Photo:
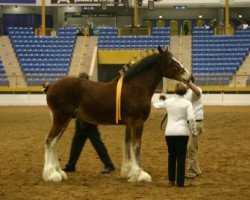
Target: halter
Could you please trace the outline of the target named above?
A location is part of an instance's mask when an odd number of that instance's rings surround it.
[[[176,59],[173,57],[172,56],[172,60],[173,60],[179,64],[180,65],[174,65],[174,66],[178,72],[179,70],[181,74],[184,72],[185,72],[189,73],[185,67]]]
[[[180,65],[176,65],[174,66],[177,70],[178,71],[187,71],[185,67],[183,67],[183,66],[178,60],[173,57],[172,56],[172,60],[173,60],[179,64]]]

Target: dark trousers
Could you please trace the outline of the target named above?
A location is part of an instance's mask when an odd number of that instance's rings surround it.
[[[165,138],[168,148],[168,173],[169,181],[171,182],[175,182],[176,179],[177,186],[181,186],[180,187],[184,186],[185,172],[185,165],[187,146],[189,136],[165,136]]]
[[[75,167],[77,161],[80,155],[84,145],[87,139],[89,138],[99,157],[105,166],[112,166],[113,168],[113,164],[109,156],[106,148],[104,144],[101,139],[99,131],[96,125],[91,124],[83,121],[79,119],[76,119],[76,129],[72,142],[70,153],[70,157],[68,162],[67,167]]]

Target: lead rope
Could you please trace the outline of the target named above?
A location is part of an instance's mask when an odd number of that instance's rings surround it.
[[[166,113],[161,122],[160,128],[162,129],[160,130],[165,130],[162,128],[164,121],[165,121],[167,116],[168,116],[168,113]]]
[[[120,119],[121,121],[121,96],[123,81],[123,76],[122,74],[118,81],[116,89],[116,112],[115,119],[117,125]]]

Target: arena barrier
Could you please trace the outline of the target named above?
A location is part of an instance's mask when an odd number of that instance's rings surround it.
[[[45,94],[0,94],[0,106],[43,106],[47,105],[46,102],[46,98]],[[232,94],[222,93],[219,93],[215,94],[203,94],[202,96],[202,100],[205,106],[206,105],[221,105],[219,106],[228,105],[235,105],[250,106],[250,94]],[[153,95],[152,102],[158,101],[157,100],[159,99],[159,95],[163,93],[156,93]],[[169,97],[173,95],[173,93],[168,94],[165,93],[168,98],[169,95]]]

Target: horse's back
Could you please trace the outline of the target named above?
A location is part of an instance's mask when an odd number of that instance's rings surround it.
[[[114,105],[114,100],[113,96],[115,95],[115,86],[112,82],[106,83],[91,81],[83,79],[72,77],[66,77],[56,82],[50,86],[47,92],[47,103],[50,108],[54,108],[63,109],[68,107],[71,109],[75,109],[81,106],[85,106],[87,108],[99,106],[100,104],[104,107],[110,107],[110,103]]]
[[[71,77],[67,77],[51,85],[47,93],[47,103],[51,110],[55,110],[66,113],[71,113],[73,112],[78,113],[76,115],[84,120],[101,124],[113,124],[115,115],[116,95],[116,82],[107,82],[107,83],[91,81],[78,78]],[[139,118],[145,121],[148,116],[150,111],[150,99],[146,96],[141,88],[138,88],[136,84],[132,84],[124,83],[121,101],[122,103],[121,107],[122,115],[122,121],[128,118],[132,117]]]

